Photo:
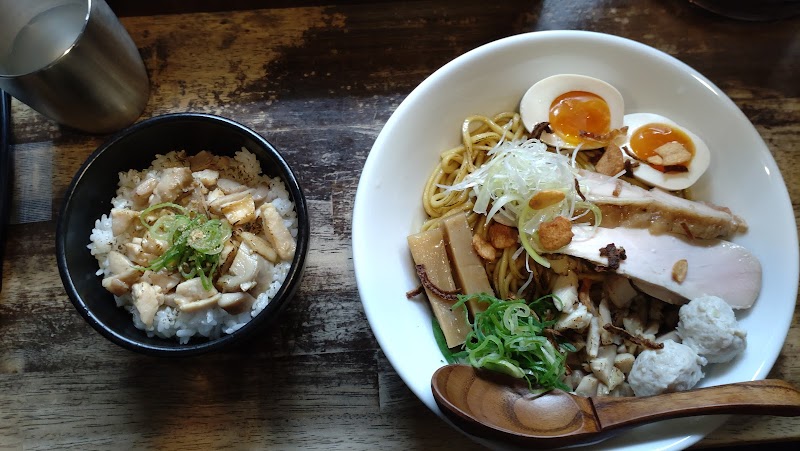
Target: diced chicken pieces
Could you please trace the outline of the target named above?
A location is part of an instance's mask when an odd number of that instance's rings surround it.
[[[141,240],[138,242],[133,242],[125,243],[123,246],[125,250],[125,254],[130,260],[138,265],[143,266],[149,265],[149,262],[157,257],[144,251],[141,245]]]
[[[215,186],[219,177],[219,172],[211,169],[206,169],[192,173],[193,177],[207,188],[211,188]]]
[[[217,181],[218,188],[222,190],[226,195],[229,194],[242,192],[249,189],[247,186],[230,179],[224,178],[219,178]]]
[[[186,302],[194,301],[209,298],[217,294],[217,290],[213,286],[207,290],[203,287],[202,280],[198,277],[184,281],[177,285],[175,291],[176,295],[182,298]]]
[[[593,373],[609,390],[612,390],[625,380],[623,372],[615,366],[616,346],[610,345],[600,346],[596,359],[591,359],[589,363]]]
[[[555,298],[555,307],[562,312],[569,312],[573,310],[575,305],[579,304],[578,295],[578,278],[575,272],[570,271],[565,275],[556,276],[551,292]]]
[[[133,285],[131,291],[133,303],[139,314],[141,320],[147,327],[151,327],[156,313],[160,304],[159,299],[160,289],[145,282],[140,282]]]
[[[268,197],[270,193],[270,187],[264,184],[260,184],[255,187],[252,192],[253,199],[257,207],[260,207],[265,201],[270,200]]]
[[[164,270],[157,272],[148,270],[142,275],[141,280],[155,286],[160,286],[162,293],[168,293],[181,282],[181,277],[176,273]]]
[[[598,387],[600,382],[594,374],[590,374],[583,377],[583,378],[575,389],[575,394],[586,397],[592,397],[597,395]]]
[[[222,214],[224,206],[240,201],[249,196],[252,198],[250,191],[244,191],[230,194],[226,194],[221,190],[217,188],[210,192],[207,197],[208,206],[210,211],[217,214]]]
[[[176,286],[174,301],[182,311],[190,312],[194,312],[213,307],[215,306],[220,297],[218,292],[213,286],[207,290],[203,287],[201,278],[197,277],[182,282]]]
[[[265,292],[269,289],[274,277],[275,266],[260,255],[256,253],[254,255],[257,261],[257,272],[255,280],[255,286],[247,290],[250,294],[256,297]]]
[[[201,171],[207,169],[211,167],[214,161],[214,155],[207,151],[203,150],[194,155],[187,158],[190,164],[191,171],[196,172]]]
[[[255,205],[252,196],[248,193],[246,196],[236,201],[225,204],[221,206],[221,211],[231,225],[236,225],[249,223],[254,221],[256,217]]]
[[[618,353],[614,358],[614,364],[622,373],[627,374],[629,373],[635,360],[635,356],[630,353]]]
[[[117,296],[122,296],[131,289],[131,285],[135,283],[139,277],[141,273],[126,256],[116,251],[111,251],[108,255],[108,268],[110,275],[102,280],[101,285],[113,294]]]
[[[555,329],[558,331],[563,331],[569,329],[580,331],[586,329],[590,324],[592,317],[585,305],[579,303],[571,309],[571,311],[562,313],[555,325]]]
[[[238,292],[234,293],[226,293],[222,294],[217,304],[223,309],[230,314],[235,315],[249,311],[255,301],[255,298],[246,292]]]
[[[247,291],[256,285],[255,279],[258,272],[258,261],[252,250],[243,242],[239,247],[231,265],[227,273],[223,275],[218,279],[218,283],[223,292]]]
[[[636,290],[631,285],[629,280],[625,277],[613,274],[611,274],[606,277],[605,284],[605,290],[606,294],[613,304],[618,308],[626,308],[637,294]]]
[[[159,256],[165,252],[169,248],[169,244],[167,241],[156,239],[148,234],[142,239],[141,246],[143,251],[148,254]]]
[[[171,202],[178,198],[183,192],[187,188],[192,185],[193,178],[191,169],[184,167],[178,167],[174,168],[166,168],[161,171],[159,180],[153,192],[152,204],[156,204],[164,202]]]
[[[242,241],[247,244],[250,248],[269,261],[275,263],[279,262],[279,258],[275,249],[263,238],[255,234],[248,232],[240,232],[239,235]]]
[[[191,313],[213,308],[218,305],[218,303],[221,298],[221,294],[218,293],[209,298],[188,302],[181,303],[181,298],[177,297],[175,298],[181,311]]]
[[[154,178],[147,178],[138,184],[131,195],[134,205],[139,206],[147,206],[149,202],[149,199],[158,184],[158,180]]]
[[[600,330],[599,323],[597,317],[592,317],[589,324],[585,351],[587,355],[591,358],[597,357],[600,346],[601,341],[600,336]]]
[[[111,208],[112,232],[115,237],[127,232],[139,221],[139,212],[134,210],[122,208]]]
[[[290,232],[284,223],[282,217],[273,204],[269,203],[265,203],[260,209],[264,231],[281,259],[285,260],[289,260],[293,258],[295,253],[296,245],[295,241]]]

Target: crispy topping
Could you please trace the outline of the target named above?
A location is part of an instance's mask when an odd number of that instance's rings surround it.
[[[663,161],[659,164],[666,166],[681,165],[685,165],[692,159],[692,153],[681,144],[675,141],[673,141],[662,145],[653,150]]]
[[[517,246],[518,240],[518,234],[517,229],[495,222],[488,227],[488,235],[491,245],[496,249],[503,249]]]
[[[672,268],[672,279],[678,283],[682,283],[685,279],[687,274],[688,268],[688,261],[685,259],[681,259],[674,264]]]
[[[496,249],[488,242],[483,239],[483,238],[476,234],[477,235],[473,235],[472,242],[473,247],[478,255],[485,260],[490,261],[496,261]]]
[[[610,243],[605,247],[599,250],[601,256],[608,258],[608,268],[614,270],[618,269],[621,261],[627,258],[624,247],[617,248],[614,243]]]
[[[612,177],[626,169],[624,156],[619,146],[610,142],[605,151],[595,166],[596,172]]]
[[[657,343],[650,340],[646,338],[633,334],[622,328],[616,326],[610,323],[608,323],[603,326],[603,328],[608,331],[617,334],[621,336],[625,339],[631,342],[649,349],[661,349],[664,347],[663,343]]]
[[[565,199],[565,195],[563,191],[549,189],[539,191],[531,197],[528,204],[530,208],[539,210],[555,204]]]
[[[558,216],[549,221],[543,222],[540,226],[538,231],[540,244],[545,251],[552,251],[565,246],[570,243],[573,237],[572,226],[571,222],[566,218],[562,216]]]

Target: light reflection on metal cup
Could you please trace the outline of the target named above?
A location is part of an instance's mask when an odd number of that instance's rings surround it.
[[[104,0],[40,0],[34,1],[0,0],[0,88],[44,115],[64,125],[92,133],[106,133],[118,130],[134,122],[145,108],[149,95],[149,83],[144,64],[134,42]]]

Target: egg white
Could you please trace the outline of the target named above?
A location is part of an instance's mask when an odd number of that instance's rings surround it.
[[[623,126],[624,102],[618,90],[606,82],[592,77],[574,74],[559,74],[542,79],[530,87],[523,97],[520,103],[520,113],[522,121],[528,131],[532,131],[536,124],[549,121],[550,108],[554,100],[563,94],[572,91],[583,91],[592,93],[602,98],[608,104],[610,115],[610,128],[615,129]],[[540,139],[547,144],[555,147],[571,149],[577,146],[567,143],[554,133],[543,133]],[[590,149],[602,147],[601,143],[587,141],[581,145],[581,149]]]
[[[694,156],[687,167],[688,172],[672,173],[664,173],[652,167],[645,162],[639,161],[639,165],[633,169],[633,176],[650,185],[671,191],[686,189],[693,185],[710,166],[710,151],[704,141],[695,134],[668,118],[657,114],[649,113],[632,113],[624,116],[623,121],[624,125],[628,127],[627,135],[622,139],[618,139],[617,143],[630,149],[630,138],[637,129],[645,125],[655,123],[665,124],[681,131],[689,137],[695,148]],[[625,158],[634,159],[626,153]]]

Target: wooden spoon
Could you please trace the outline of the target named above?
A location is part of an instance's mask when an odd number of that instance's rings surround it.
[[[555,447],[601,441],[620,429],[666,419],[709,414],[759,414],[785,416],[800,416],[800,391],[785,381],[771,379],[736,383],[648,397],[606,397],[586,398],[556,390],[538,397],[532,395],[525,381],[491,371],[479,370],[467,365],[447,365],[434,372],[431,383],[434,397],[442,412],[459,427],[474,435],[504,440],[528,446],[543,447]]]

